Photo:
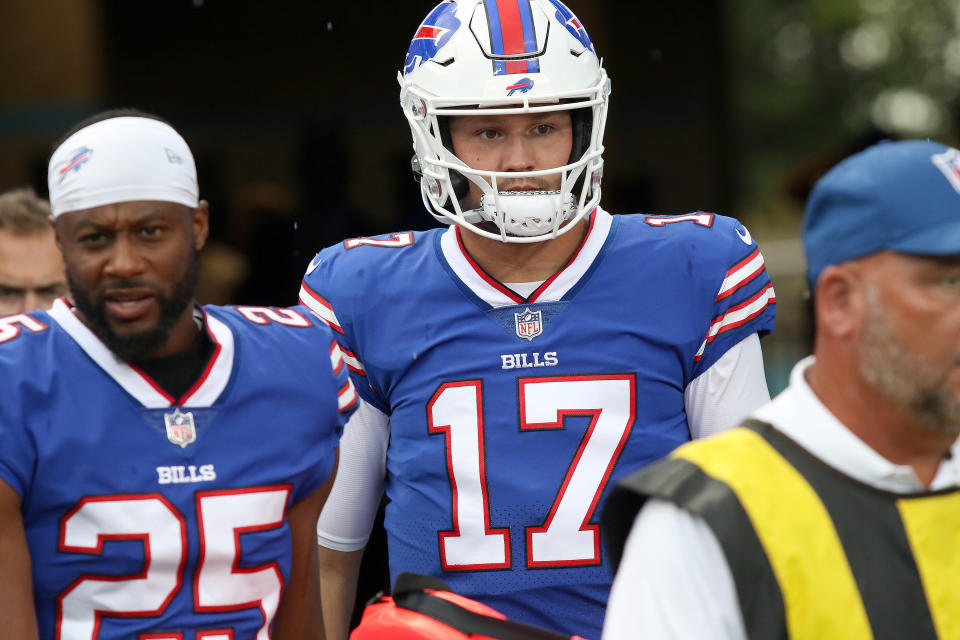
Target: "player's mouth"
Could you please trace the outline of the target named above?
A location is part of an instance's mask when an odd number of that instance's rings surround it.
[[[526,183],[520,183],[518,184],[510,184],[502,186],[501,189],[502,192],[520,191],[535,191],[542,190],[545,188],[534,184]]]
[[[152,290],[140,288],[133,289],[115,289],[106,291],[103,297],[107,315],[118,321],[125,322],[136,320],[148,313],[155,301],[155,295]]]

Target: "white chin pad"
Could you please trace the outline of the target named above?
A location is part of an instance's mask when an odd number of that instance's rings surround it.
[[[560,191],[502,191],[495,197],[483,195],[481,201],[482,219],[499,224],[510,235],[526,237],[544,235],[554,231],[556,215],[561,215],[561,224],[571,216],[574,210],[572,194],[568,193],[561,199]]]

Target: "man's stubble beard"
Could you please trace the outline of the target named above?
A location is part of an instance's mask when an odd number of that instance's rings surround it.
[[[911,352],[896,333],[890,324],[886,311],[875,290],[869,289],[868,294],[870,306],[861,341],[858,347],[859,372],[868,383],[894,404],[926,428],[939,433],[960,434],[960,404],[946,384],[951,370],[941,371]]]

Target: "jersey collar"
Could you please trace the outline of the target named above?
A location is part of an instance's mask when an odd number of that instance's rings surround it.
[[[227,325],[204,311],[206,329],[215,346],[213,354],[197,383],[178,400],[165,392],[148,376],[129,364],[118,359],[100,340],[92,331],[77,318],[65,300],[61,298],[55,302],[49,314],[79,347],[109,376],[122,388],[146,408],[154,409],[167,408],[174,405],[196,408],[210,407],[217,401],[229,382],[235,354],[233,333]]]
[[[610,231],[613,217],[598,207],[590,217],[588,231],[580,246],[571,259],[564,267],[538,287],[529,297],[525,298],[493,278],[471,259],[462,246],[458,226],[452,226],[442,234],[440,244],[442,255],[456,277],[479,298],[494,308],[527,303],[559,301],[583,278],[595,261],[606,241]]]

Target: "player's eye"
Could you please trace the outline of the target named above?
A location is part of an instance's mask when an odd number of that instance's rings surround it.
[[[141,228],[140,232],[142,236],[150,238],[159,236],[163,232],[163,227],[158,225],[149,225]]]
[[[0,298],[9,299],[14,298],[18,298],[22,296],[22,291],[16,288],[4,286],[0,286]]]
[[[107,237],[105,233],[99,232],[87,232],[89,233],[84,233],[79,236],[78,241],[83,244],[88,245],[98,244],[105,241]]]
[[[477,136],[484,140],[494,140],[499,136],[499,132],[496,129],[483,129],[478,132]]]
[[[40,288],[35,292],[40,296],[51,298],[56,298],[65,293],[65,287],[59,284],[56,284]]]
[[[542,123],[533,128],[536,135],[547,135],[554,131],[554,126],[550,124]]]

